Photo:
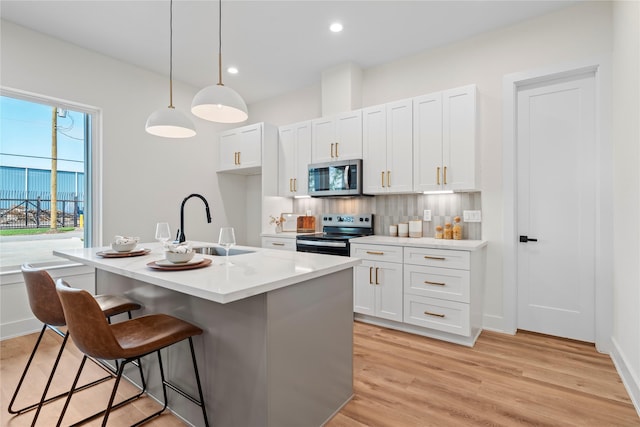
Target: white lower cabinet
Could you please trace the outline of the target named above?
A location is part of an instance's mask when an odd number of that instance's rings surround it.
[[[287,237],[266,237],[262,236],[262,247],[265,248],[281,250],[296,251],[296,240],[294,236],[293,238]]]
[[[354,312],[396,321],[402,321],[403,317],[402,254],[402,248],[380,246],[351,244],[351,256],[363,259],[362,263],[354,269]]]
[[[362,264],[355,269],[354,292],[354,310],[356,319],[371,323],[469,346],[473,346],[482,329],[485,251],[484,246],[461,250],[418,247],[363,244],[351,243],[351,256],[363,259]],[[389,262],[376,261],[385,258]],[[395,313],[401,313],[399,318]]]

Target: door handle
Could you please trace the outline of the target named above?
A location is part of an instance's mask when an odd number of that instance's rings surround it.
[[[529,237],[525,235],[521,235],[520,237],[519,235],[519,242],[526,243],[530,241],[532,242],[536,242],[539,240],[536,238],[529,238]]]

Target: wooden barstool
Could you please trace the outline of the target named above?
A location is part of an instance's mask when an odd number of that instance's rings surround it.
[[[56,396],[45,399],[69,336],[69,332],[63,332],[58,328],[66,325],[64,313],[56,289],[54,280],[46,270],[35,268],[28,264],[23,264],[21,268],[27,290],[30,307],[35,317],[44,324],[16,388],[9,405],[8,412],[12,414],[21,414],[32,409],[37,408],[32,424],[34,426],[43,405],[57,399],[66,396],[69,392],[62,393]],[[12,408],[37,350],[47,328],[62,336],[63,340],[51,371],[40,401],[19,409]],[[131,320],[131,311],[140,309],[141,305],[125,297],[110,295],[99,295],[95,297],[103,319],[123,313],[127,313]],[[107,369],[102,363],[98,365],[109,372],[108,376],[94,381],[79,388],[84,389],[113,378],[113,372]]]
[[[114,405],[114,399],[125,365],[151,353],[157,353],[163,389],[164,404],[163,408],[133,425],[137,426],[161,414],[167,408],[167,388],[172,389],[195,404],[201,407],[205,426],[209,425],[197,366],[192,337],[203,332],[199,327],[172,316],[161,314],[148,315],[110,325],[101,313],[99,305],[91,294],[83,290],[70,288],[63,279],[57,279],[56,288],[61,302],[69,330],[76,346],[85,354],[56,426],[60,426],[87,358],[92,357],[100,359],[115,360],[122,359],[108,405],[106,409],[73,425],[75,426],[104,414],[102,425],[106,426],[110,411],[130,402],[140,396],[134,396]],[[199,400],[165,379],[160,350],[177,343],[188,338],[198,391]]]

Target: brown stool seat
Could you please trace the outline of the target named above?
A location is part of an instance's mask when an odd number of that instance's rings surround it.
[[[104,413],[103,426],[106,424],[111,409],[122,405],[138,397],[127,399],[114,406],[113,403],[119,382],[126,364],[153,352],[157,353],[162,381],[164,398],[164,405],[163,409],[133,425],[138,425],[162,413],[167,406],[166,388],[174,390],[202,408],[205,424],[208,423],[192,340],[193,336],[202,334],[202,329],[186,321],[164,314],[152,314],[114,324],[109,324],[103,314],[95,298],[84,290],[71,288],[61,279],[57,279],[56,289],[63,308],[68,327],[75,345],[85,354],[58,422],[60,426],[87,357],[115,360],[122,359],[107,409],[86,419],[91,419]],[[199,396],[199,401],[190,396],[176,386],[165,380],[160,350],[187,339],[189,342]]]
[[[123,313],[140,309],[141,305],[125,297],[114,295],[96,295],[95,298],[99,305],[103,313],[107,317],[111,317]]]
[[[10,402],[8,412],[14,414],[19,414],[38,407],[33,420],[34,425],[43,404],[50,402],[66,395],[68,392],[46,399],[46,395],[54,375],[68,338],[68,332],[64,333],[57,328],[66,325],[66,321],[61,303],[57,294],[54,280],[45,269],[36,268],[26,262],[21,268],[26,287],[30,307],[35,317],[44,324]],[[20,409],[14,409],[13,406],[41,341],[47,328],[62,336],[63,340],[40,401]],[[128,313],[129,320],[131,317],[131,311],[140,309],[141,305],[123,296],[109,295],[100,295],[96,297],[103,319],[123,313]],[[109,371],[109,376],[100,379],[81,387],[83,389],[112,378],[112,372]],[[100,366],[106,369],[101,363]]]

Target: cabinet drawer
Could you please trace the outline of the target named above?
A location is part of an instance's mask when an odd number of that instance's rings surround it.
[[[425,248],[404,247],[404,254],[405,264],[411,264],[459,269],[470,270],[470,253],[466,251],[448,250]]]
[[[296,238],[280,238],[262,237],[262,247],[265,248],[275,249],[282,250],[296,251]]]
[[[404,322],[410,324],[433,329],[454,334],[468,336],[470,335],[470,310],[468,304],[412,295],[405,295],[404,300]]]
[[[462,270],[412,265],[404,264],[404,292],[407,294],[418,295],[461,302],[470,303],[470,272],[467,270]]]
[[[399,246],[371,245],[367,244],[350,244],[350,256],[366,260],[378,261],[397,262],[402,262],[403,258],[403,247]]]

